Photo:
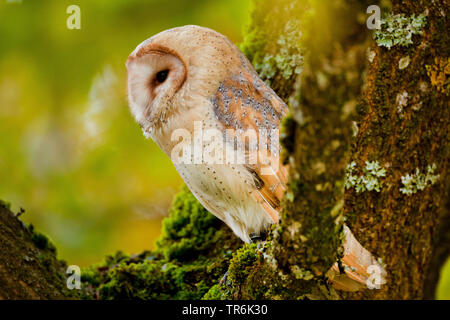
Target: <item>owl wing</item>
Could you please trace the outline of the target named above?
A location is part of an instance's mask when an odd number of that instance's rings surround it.
[[[280,202],[286,187],[288,176],[288,168],[280,163],[279,131],[281,118],[286,114],[288,109],[285,103],[258,77],[256,73],[243,63],[243,68],[238,72],[232,74],[221,82],[217,91],[210,99],[217,119],[225,129],[231,129],[235,134],[232,141],[237,144],[237,148],[245,154],[245,168],[250,172],[254,179],[252,195],[261,205],[265,212],[270,216],[274,223],[279,222]]]
[[[274,223],[278,223],[280,211],[280,202],[285,191],[288,178],[288,166],[283,166],[280,160],[279,136],[280,122],[282,118],[288,111],[286,104],[258,77],[247,61],[243,61],[242,66],[245,71],[235,72],[220,83],[218,90],[211,98],[212,104],[216,118],[225,129],[233,129],[237,134],[232,139],[243,147],[246,159],[245,168],[254,176],[254,186],[252,195],[271,218]],[[375,259],[355,238],[348,227],[344,226],[345,233],[344,250],[344,256],[341,261],[345,268],[345,273],[341,275],[337,262],[330,270],[328,274],[337,289],[348,291],[355,291],[365,287],[370,275],[368,271],[371,266],[380,269],[380,284],[385,283],[385,270]],[[260,132],[268,132],[267,136],[261,135],[257,136],[258,147],[252,146],[247,139],[252,134],[245,134],[249,131]]]

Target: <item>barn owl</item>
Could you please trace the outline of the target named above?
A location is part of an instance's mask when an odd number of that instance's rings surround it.
[[[127,59],[129,105],[132,113],[146,136],[151,137],[170,158],[189,189],[204,207],[229,226],[237,236],[247,243],[260,236],[271,224],[279,222],[280,202],[286,187],[288,168],[280,163],[278,139],[281,118],[289,111],[286,105],[259,77],[248,60],[236,46],[224,36],[208,28],[190,25],[164,31],[139,44]],[[367,267],[378,263],[355,239],[347,227],[344,261],[348,266],[348,277],[364,285],[368,276]],[[334,265],[335,274],[343,289],[350,287]]]

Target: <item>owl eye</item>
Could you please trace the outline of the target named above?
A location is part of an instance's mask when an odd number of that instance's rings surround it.
[[[166,80],[169,72],[169,70],[161,70],[163,71],[159,71],[156,75],[156,82],[161,84],[162,83]]]

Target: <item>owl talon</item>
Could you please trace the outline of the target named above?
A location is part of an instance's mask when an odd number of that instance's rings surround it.
[[[257,249],[260,250],[263,248],[266,241],[267,236],[265,233],[262,233],[258,234],[250,234],[250,238],[252,243],[256,243],[257,245]]]
[[[249,236],[252,243],[263,241],[265,241],[267,237],[266,233],[262,232],[258,234],[256,233],[251,233]]]

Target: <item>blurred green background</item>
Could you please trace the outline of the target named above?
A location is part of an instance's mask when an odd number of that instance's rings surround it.
[[[105,255],[120,250],[129,253],[137,253],[145,249],[151,249],[160,232],[160,224],[172,200],[182,182],[169,160],[151,140],[146,140],[128,111],[125,84],[126,76],[125,61],[128,55],[140,42],[165,29],[188,24],[196,24],[212,28],[226,35],[235,43],[242,41],[242,30],[248,19],[249,0],[71,0],[0,0],[0,199],[10,202],[14,211],[25,208],[24,221],[33,223],[37,229],[50,236],[59,251],[59,256],[72,264],[83,266],[100,261]],[[81,7],[81,30],[68,30],[66,7],[75,3]],[[438,294],[442,298],[450,299],[450,260],[444,269]]]
[[[226,35],[236,43],[241,41],[243,27],[248,17],[248,0],[165,0],[103,0],[67,1],[23,0],[16,3],[0,0],[0,199],[10,202],[14,211],[22,207],[26,209],[23,220],[32,223],[55,242],[60,256],[71,264],[83,266],[102,260],[105,255],[120,249],[128,253],[135,253],[152,248],[154,241],[160,234],[160,223],[182,182],[167,156],[150,140],[146,140],[127,108],[125,59],[140,42],[165,29],[188,24],[196,24],[212,28]],[[81,30],[70,30],[66,27],[67,7],[75,3],[81,7]]]

